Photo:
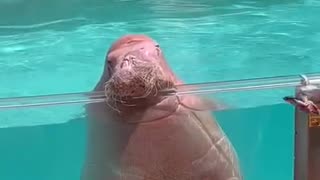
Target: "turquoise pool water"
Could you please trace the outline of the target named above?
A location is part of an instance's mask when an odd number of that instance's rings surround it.
[[[319,1],[315,0],[203,0],[196,1],[186,0],[169,0],[159,1],[151,0],[123,1],[113,0],[109,1],[95,0],[46,1],[36,0],[31,1],[23,0],[0,0],[0,71],[0,97],[88,91],[92,89],[100,76],[103,67],[105,54],[111,42],[121,35],[128,33],[145,33],[156,39],[161,45],[170,64],[176,73],[187,82],[199,82],[249,78],[304,73],[318,72],[320,51]]]
[[[186,0],[165,0],[161,1],[145,0],[100,1],[96,0],[45,1],[37,0],[0,0],[0,24],[0,97],[6,97],[87,91],[91,90],[99,78],[103,67],[105,53],[111,42],[120,36],[129,33],[144,33],[150,35],[159,42],[173,70],[187,83],[196,82],[215,81],[318,72],[320,49],[320,24],[318,23],[320,2],[316,0],[205,0],[196,1]],[[82,106],[71,106],[41,109],[5,111],[0,111],[0,179],[68,179],[76,179],[81,166],[85,132],[85,127],[81,118]],[[281,89],[271,91],[247,92],[225,95],[220,98],[235,108],[229,112],[218,112],[219,120],[235,145],[239,153],[245,177],[249,180],[262,179],[292,179],[292,133],[293,123],[291,107],[283,104],[281,97],[292,93],[292,89]]]

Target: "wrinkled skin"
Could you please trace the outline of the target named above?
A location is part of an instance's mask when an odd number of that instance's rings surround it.
[[[174,74],[167,64],[158,44],[148,37],[143,35],[128,35],[120,38],[113,44],[107,54],[106,65],[102,76],[94,90],[99,91],[107,90],[107,103],[91,104],[87,106],[89,129],[88,148],[87,155],[82,177],[83,180],[237,180],[241,179],[237,156],[231,144],[209,111],[196,111],[192,109],[202,109],[214,107],[214,103],[209,103],[195,96],[185,96],[178,98],[174,96],[167,97],[159,96],[158,91],[183,83]],[[157,67],[156,71],[148,77],[140,78],[146,72],[151,72],[141,67],[139,63],[151,67]],[[135,97],[144,97],[136,100]],[[134,71],[143,71],[143,73]]]

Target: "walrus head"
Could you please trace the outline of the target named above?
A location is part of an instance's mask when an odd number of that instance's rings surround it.
[[[172,71],[167,64],[161,51],[159,44],[149,37],[144,35],[127,35],[122,37],[113,43],[107,54],[105,69],[105,75],[107,72],[107,77],[104,86],[107,100],[112,103],[117,103],[125,104],[134,99],[142,99],[140,98],[148,99],[156,97],[159,95],[159,91],[166,89],[170,89],[174,87],[176,79]]]

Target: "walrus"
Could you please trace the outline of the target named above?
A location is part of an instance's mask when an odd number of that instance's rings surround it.
[[[87,152],[82,176],[82,180],[237,180],[242,179],[236,151],[211,113],[206,107],[210,108],[215,105],[194,95],[176,96],[166,96],[160,93],[167,89],[174,89],[177,84],[183,84],[182,80],[177,77],[167,63],[159,44],[149,36],[138,34],[129,34],[121,37],[112,44],[107,53],[103,74],[93,91],[104,91],[106,95],[106,102],[90,104],[85,107],[88,117],[88,135]]]

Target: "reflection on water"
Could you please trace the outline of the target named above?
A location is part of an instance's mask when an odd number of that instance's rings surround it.
[[[68,179],[72,180],[79,179],[85,157],[86,139],[86,123],[85,119],[80,117],[77,119],[67,115],[63,117],[66,107],[45,109],[52,114],[57,114],[57,120],[64,119],[67,123],[36,126],[22,127],[0,128],[0,178],[7,180],[26,179],[41,180]],[[293,179],[293,140],[294,136],[293,125],[293,112],[291,107],[286,105],[277,105],[256,108],[237,110],[216,112],[217,119],[237,151],[245,180]],[[23,113],[27,114],[31,110],[13,111],[1,112],[0,117],[2,120],[6,115],[13,117]],[[36,119],[45,118],[41,113],[44,109],[38,111],[27,117],[20,116],[20,121],[27,121],[30,119]],[[82,110],[78,107],[78,112],[73,112],[76,114]],[[50,119],[52,115],[46,117]]]

